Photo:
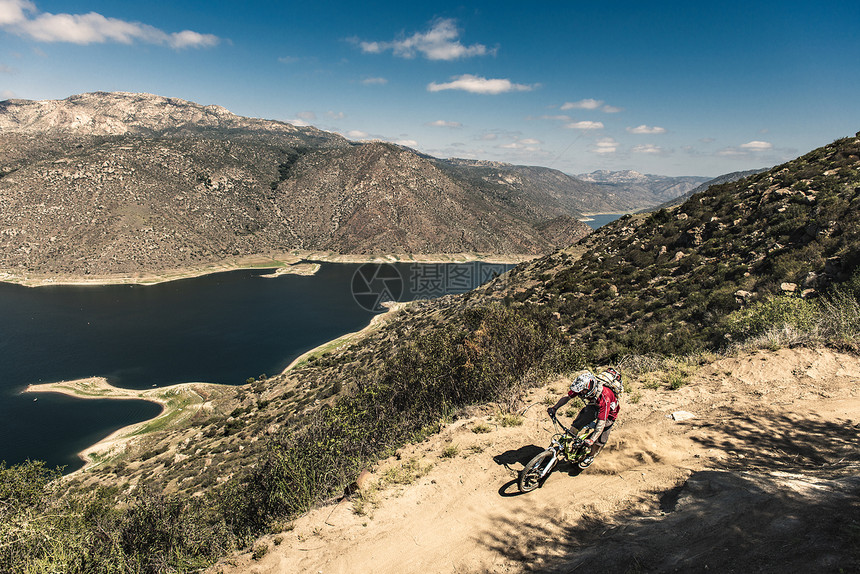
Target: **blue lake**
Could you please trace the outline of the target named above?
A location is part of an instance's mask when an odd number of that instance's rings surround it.
[[[592,215],[588,216],[588,220],[584,222],[594,229],[596,229],[605,225],[622,217],[626,213],[618,213],[616,214],[600,214]]]
[[[0,459],[12,465],[28,459],[46,461],[50,466],[65,465],[68,472],[82,465],[76,454],[121,427],[157,416],[160,406],[142,401],[83,400],[54,394],[21,394],[27,385],[103,375],[116,386],[139,389],[188,382],[242,384],[248,377],[277,374],[300,354],[331,339],[366,326],[374,314],[384,310],[378,304],[385,299],[408,300],[465,292],[511,267],[481,263],[432,265],[403,263],[391,265],[323,264],[315,276],[284,275],[274,278],[261,277],[269,271],[249,270],[230,272],[148,286],[129,285],[24,287],[0,283]]]

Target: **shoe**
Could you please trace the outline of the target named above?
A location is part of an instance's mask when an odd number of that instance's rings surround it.
[[[591,465],[594,460],[594,456],[589,456],[584,459],[578,463],[577,467],[581,469],[585,469],[587,468]]]

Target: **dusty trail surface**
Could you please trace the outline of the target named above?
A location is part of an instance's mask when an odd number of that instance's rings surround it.
[[[449,425],[440,435],[407,448],[375,467],[364,486],[363,494],[314,511],[294,522],[292,529],[259,540],[256,559],[250,553],[225,560],[210,571],[229,573],[309,573],[575,572],[599,560],[604,571],[780,572],[805,568],[831,572],[860,570],[860,458],[857,439],[860,429],[860,358],[827,350],[789,349],[722,359],[701,368],[687,385],[677,390],[643,388],[636,404],[627,396],[609,444],[591,468],[579,474],[561,465],[538,491],[517,496],[516,472],[548,443],[553,428],[545,412],[544,397],[557,398],[567,387],[563,379],[531,392],[521,426],[503,427],[489,409]],[[676,421],[671,415],[681,410],[695,417]],[[473,432],[480,425],[490,432]]]

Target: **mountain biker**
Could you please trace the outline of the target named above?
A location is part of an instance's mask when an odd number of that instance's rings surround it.
[[[619,400],[609,383],[617,383],[620,389],[621,378],[620,374],[610,367],[596,377],[588,370],[577,376],[571,384],[567,395],[561,397],[555,405],[547,409],[549,416],[554,417],[557,410],[566,404],[572,398],[579,396],[586,402],[586,406],[581,410],[571,425],[571,433],[576,434],[587,425],[596,421],[595,430],[584,443],[592,448],[589,455],[577,465],[584,470],[589,466],[600,451],[607,443],[610,432],[617,418],[620,409]]]

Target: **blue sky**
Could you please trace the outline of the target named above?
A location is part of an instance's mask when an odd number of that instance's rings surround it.
[[[244,2],[175,0],[171,2],[0,0],[0,98],[55,99],[97,90],[153,93],[224,106],[236,114],[309,124],[356,139],[385,139],[440,157],[464,157],[552,167],[573,174],[602,169],[632,169],[647,173],[714,176],[731,171],[773,165],[860,130],[860,6],[853,2],[578,2],[570,1],[445,3],[373,2]]]

